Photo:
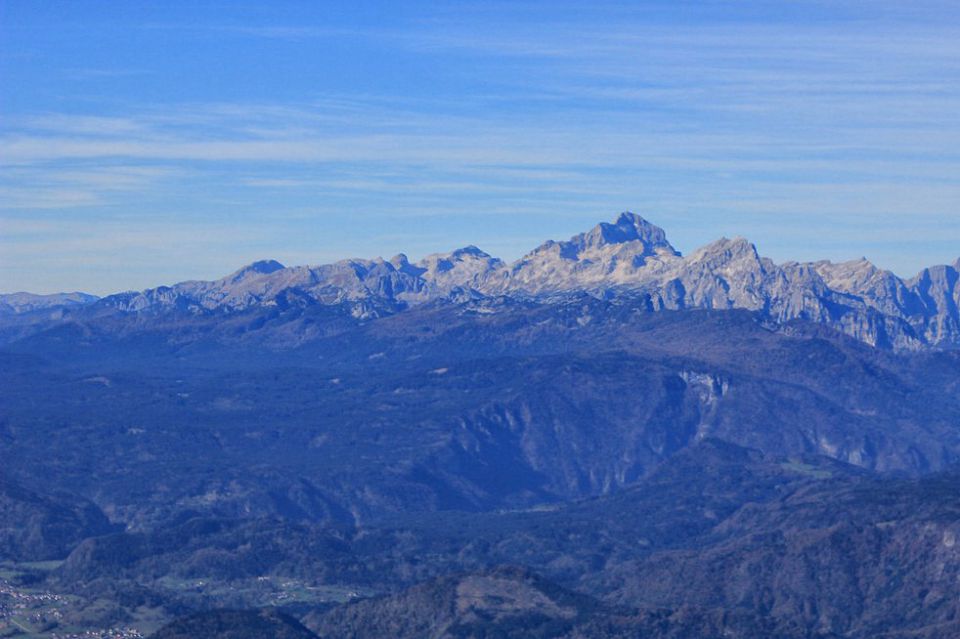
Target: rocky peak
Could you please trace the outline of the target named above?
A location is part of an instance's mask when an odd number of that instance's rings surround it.
[[[448,253],[431,254],[422,259],[417,265],[430,273],[443,272],[452,270],[459,265],[468,266],[472,268],[489,268],[502,264],[501,259],[493,257],[475,246],[471,245],[466,247],[460,248]]]
[[[473,245],[468,245],[468,246],[457,249],[452,252],[449,256],[456,258],[461,258],[465,256],[471,256],[481,258],[492,258],[489,254]]]
[[[517,272],[537,263],[559,259],[572,263],[582,262],[586,260],[593,262],[632,262],[634,266],[641,266],[646,257],[657,255],[676,256],[681,255],[668,243],[664,230],[632,212],[624,212],[612,223],[602,222],[589,231],[573,236],[567,241],[548,240],[513,265],[513,270]]]
[[[952,298],[960,299],[960,261],[955,265],[939,265],[926,268],[908,282],[907,285],[923,299],[926,304],[935,308],[942,305]]]
[[[644,246],[644,253],[651,254],[657,249],[664,249],[673,254],[679,254],[668,242],[664,230],[636,214],[629,212],[624,212],[612,223],[600,223],[588,232],[571,238],[570,242],[576,245],[581,249],[588,249],[597,248],[612,244],[623,244],[631,242],[641,242]]]
[[[814,269],[831,288],[845,291],[854,290],[865,285],[877,276],[885,273],[866,258],[862,257],[860,259],[837,263],[829,261],[818,261],[813,264]]]
[[[270,259],[257,261],[243,267],[225,278],[229,283],[236,283],[254,277],[264,275],[268,275],[285,268],[283,264],[275,260]]]
[[[700,264],[713,268],[718,268],[733,262],[743,262],[743,261],[760,263],[760,258],[755,246],[742,236],[731,239],[724,237],[705,246],[694,252],[687,260],[692,264]]]
[[[417,292],[420,299],[427,299],[433,296],[443,296],[458,288],[471,289],[478,289],[485,281],[504,268],[504,264],[499,258],[495,258],[475,246],[471,245],[446,253],[440,253],[428,255],[414,265],[407,266],[405,272],[415,274],[422,283],[422,289]]]

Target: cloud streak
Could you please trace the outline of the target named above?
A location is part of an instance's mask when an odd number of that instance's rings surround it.
[[[50,99],[0,116],[0,228],[41,222],[31,243],[4,245],[21,258],[47,244],[79,260],[104,248],[85,232],[65,244],[56,226],[77,219],[109,229],[135,222],[160,231],[193,220],[225,232],[242,224],[261,230],[264,215],[274,223],[266,253],[339,255],[407,249],[353,234],[353,226],[422,224],[424,252],[448,249],[439,238],[489,237],[510,252],[519,244],[500,237],[560,236],[622,209],[637,208],[669,229],[679,244],[692,248],[708,234],[748,234],[781,258],[811,258],[809,242],[779,240],[783,231],[801,238],[813,225],[832,226],[853,257],[877,247],[889,267],[910,273],[926,262],[956,259],[934,242],[898,255],[879,240],[907,219],[939,237],[957,239],[960,150],[960,31],[928,7],[908,13],[892,5],[805,3],[806,21],[776,4],[761,4],[740,17],[728,18],[726,4],[697,3],[696,19],[677,19],[673,5],[651,3],[642,11],[611,5],[584,13],[560,5],[547,16],[534,5],[470,5],[393,24],[201,22],[190,28],[154,20],[128,29],[164,54],[175,41],[201,65],[205,55],[243,54],[252,42],[263,61],[248,59],[249,72],[208,91],[180,67],[175,81],[197,85],[181,94],[166,86],[158,102],[145,97],[166,71],[150,55],[129,60],[130,74],[96,60],[70,60],[63,71],[98,70],[76,80],[115,88],[109,99]],[[128,236],[115,233],[116,260],[141,260]],[[292,68],[303,83],[287,94],[268,80]],[[211,239],[207,253],[240,254]],[[238,83],[270,87],[241,93]],[[877,237],[857,231],[858,224],[877,229]],[[181,250],[181,262],[200,261]],[[323,246],[298,244],[307,236]]]

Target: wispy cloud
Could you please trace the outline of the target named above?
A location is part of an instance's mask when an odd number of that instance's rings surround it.
[[[176,175],[178,171],[172,167],[116,165],[83,165],[56,163],[56,166],[30,165],[10,166],[4,169],[0,181],[0,210],[33,209],[45,209],[58,210],[107,204],[110,194],[123,193],[137,193],[157,187],[162,181]]]
[[[232,77],[227,100],[186,74],[189,91],[153,84],[155,69],[146,64],[142,98],[138,81],[120,99],[86,102],[59,99],[0,117],[0,225],[78,217],[110,227],[135,219],[154,230],[195,219],[225,231],[247,223],[275,245],[272,254],[345,256],[344,251],[444,250],[443,238],[471,240],[467,235],[528,237],[565,233],[623,208],[636,208],[663,222],[687,250],[714,233],[748,233],[780,257],[805,257],[809,242],[778,240],[785,232],[795,238],[829,223],[850,246],[882,239],[856,230],[857,225],[888,230],[902,218],[931,229],[957,219],[960,196],[955,177],[960,171],[960,29],[928,6],[907,10],[894,3],[805,3],[803,21],[782,3],[757,3],[732,20],[727,3],[707,2],[684,9],[699,19],[678,20],[670,3],[636,7],[614,3],[586,12],[561,3],[548,13],[536,4],[470,4],[395,23],[257,22],[150,23],[130,28],[136,36],[180,43],[200,57],[234,42],[263,56]],[[423,239],[413,249],[362,236],[341,221],[347,214],[372,226],[421,222]],[[136,78],[101,62],[73,61],[66,70],[108,84]],[[323,50],[329,57],[297,67],[295,91],[255,86]],[[928,258],[916,247],[910,255],[885,254],[892,268],[909,272]],[[57,244],[57,231],[40,229],[52,245],[80,256],[80,244]],[[128,257],[137,249],[130,235],[110,231]],[[330,60],[351,68],[335,86]],[[105,250],[91,235],[80,233],[78,242]],[[256,224],[266,215],[278,226],[268,233]],[[238,254],[210,238],[210,250]],[[517,243],[503,238],[498,246],[517,252]],[[309,236],[326,245],[307,246]]]

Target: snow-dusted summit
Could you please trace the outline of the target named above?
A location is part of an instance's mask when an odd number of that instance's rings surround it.
[[[540,293],[629,285],[643,279],[644,274],[658,272],[676,262],[680,255],[668,242],[664,231],[636,214],[624,212],[612,223],[601,223],[589,231],[575,236],[567,241],[547,241],[512,265],[504,276],[492,281],[485,288],[499,292],[523,291],[527,293]]]

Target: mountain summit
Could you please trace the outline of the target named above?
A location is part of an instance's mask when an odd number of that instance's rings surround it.
[[[285,268],[283,264],[275,260],[264,260],[256,261],[240,269],[226,278],[233,282],[237,282],[261,275],[268,275]]]
[[[668,243],[664,230],[652,224],[640,216],[629,212],[624,212],[612,223],[600,223],[589,231],[574,236],[568,241],[548,241],[511,266],[509,279],[499,283],[498,290],[505,293],[517,289],[529,294],[552,293],[568,290],[591,289],[621,286],[644,279],[642,271],[658,271],[680,254]]]
[[[636,241],[642,242],[651,253],[657,249],[664,249],[679,255],[667,240],[665,230],[651,223],[639,215],[629,212],[624,212],[612,223],[602,222],[586,233],[575,236],[570,242],[579,244],[586,248],[593,248],[609,244],[621,244]]]

